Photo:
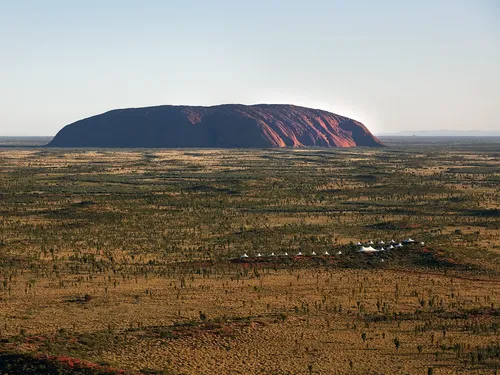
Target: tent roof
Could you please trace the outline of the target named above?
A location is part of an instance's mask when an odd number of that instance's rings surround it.
[[[362,246],[360,250],[357,252],[376,252],[379,251],[375,249],[371,246],[366,247]]]

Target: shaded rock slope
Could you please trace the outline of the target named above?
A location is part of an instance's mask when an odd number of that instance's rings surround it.
[[[193,106],[162,106],[113,110],[105,113],[84,119],[68,125],[61,129],[48,146],[53,147],[107,147],[184,148],[192,147],[229,148],[313,147],[327,147],[382,146],[381,142],[361,123],[352,119],[321,110],[289,105],[247,105],[229,104],[209,107]]]

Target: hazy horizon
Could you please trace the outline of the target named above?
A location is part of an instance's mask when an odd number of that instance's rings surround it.
[[[0,5],[0,30],[5,37],[0,43],[2,48],[0,136],[53,136],[65,125],[112,109],[161,105],[213,105],[229,103],[253,104],[257,103],[292,104],[322,109],[362,121],[374,134],[442,130],[494,132],[500,130],[500,48],[500,5],[494,0],[470,2],[441,1],[410,3],[355,1],[351,2],[311,1],[262,1],[240,4],[226,0],[202,1],[150,1],[144,6],[132,1],[109,1],[104,4],[94,0],[79,4],[70,4],[60,0],[37,1],[21,0]]]

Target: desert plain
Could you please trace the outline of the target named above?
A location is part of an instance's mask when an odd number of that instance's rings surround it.
[[[500,366],[500,141],[453,140],[420,143],[414,140],[388,139],[384,148],[324,149],[61,149],[38,147],[0,147],[0,373],[167,374],[497,374]],[[389,240],[399,242],[412,237],[417,243],[386,250]],[[360,253],[357,243],[370,243],[384,251]]]

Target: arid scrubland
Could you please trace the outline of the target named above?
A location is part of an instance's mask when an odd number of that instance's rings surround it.
[[[500,365],[500,256],[499,143],[480,143],[426,146],[396,143],[385,149],[233,150],[92,150],[0,147],[0,373],[54,373],[245,374],[495,374]],[[414,237],[419,244],[373,254],[357,254],[355,242],[400,240]],[[236,262],[244,252],[251,259]],[[265,257],[287,253],[291,256]]]

